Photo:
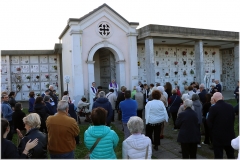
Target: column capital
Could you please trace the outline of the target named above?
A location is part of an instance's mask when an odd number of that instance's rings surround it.
[[[145,40],[152,39],[154,38],[150,36],[149,36],[145,38]]]
[[[138,33],[133,32],[129,32],[128,34],[127,32],[127,37],[132,36],[138,36]]]
[[[94,64],[96,62],[94,61],[86,61],[87,64]]]

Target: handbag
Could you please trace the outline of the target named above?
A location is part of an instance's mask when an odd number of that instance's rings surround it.
[[[97,145],[98,143],[101,139],[102,138],[98,138],[93,145],[88,153],[84,158],[85,159],[90,159],[90,155],[94,149]]]

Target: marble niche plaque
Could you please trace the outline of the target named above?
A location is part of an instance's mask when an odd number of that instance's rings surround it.
[[[20,72],[16,70],[20,68],[22,70],[20,66],[18,65],[11,65],[11,73],[18,73]]]
[[[40,63],[48,63],[48,56],[44,55],[46,56],[40,56]]]
[[[7,74],[7,65],[3,65],[2,63],[1,68],[1,74]]]
[[[40,83],[39,82],[35,82],[31,84],[31,89],[35,91],[36,90],[40,90]]]
[[[32,78],[32,77],[29,75],[31,74],[21,74],[22,78],[22,82],[30,82]],[[31,77],[30,79],[28,79],[26,78],[29,76]]]
[[[19,59],[21,64],[29,64],[29,56],[20,56],[20,58]]]
[[[38,56],[30,56],[30,63],[33,64],[31,63],[35,64],[33,63],[38,63]]]
[[[30,73],[29,66],[30,65],[22,65],[21,68],[21,72],[24,73]]]
[[[48,65],[40,65],[40,72],[48,72]]]
[[[29,92],[22,92],[22,99],[24,100],[28,100],[29,98]]]
[[[2,75],[1,78],[1,83],[7,83],[9,81],[7,77],[7,75]]]
[[[35,73],[39,72],[39,65],[33,65],[29,66],[31,67],[31,72]]]
[[[31,84],[29,83],[25,83],[23,84],[22,85],[22,91],[30,91],[31,87]]]
[[[19,64],[19,57],[17,56],[12,56],[10,62],[11,60],[11,64]]]
[[[18,101],[22,99],[21,96],[22,95],[21,92],[18,92],[16,95],[15,100]]]
[[[31,80],[34,82],[38,82],[40,79],[41,78],[39,74],[32,74]],[[40,78],[37,78],[38,77]]]
[[[55,55],[50,55],[49,58],[49,63],[55,63],[56,65],[57,59]]]
[[[6,56],[1,56],[1,64],[7,64]]]
[[[57,73],[51,73],[50,75],[49,73],[50,81],[57,81],[58,80],[58,76]]]
[[[1,91],[6,91],[10,88],[8,88],[8,84],[1,83]]]
[[[41,91],[44,91],[49,88],[46,86],[51,84],[49,82],[41,82]]]
[[[40,80],[43,81],[49,81],[50,75],[47,73],[41,73],[40,76]],[[48,79],[47,77],[48,75]]]
[[[57,72],[57,67],[56,69],[54,68],[58,66],[55,64],[49,64],[49,69],[48,67],[50,73],[51,72]]]

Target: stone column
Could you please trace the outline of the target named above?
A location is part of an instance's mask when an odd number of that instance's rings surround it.
[[[154,50],[154,46],[152,37],[149,37],[145,39],[145,56],[146,66],[146,70],[147,84],[153,83],[154,85],[155,81],[155,69]]]
[[[81,45],[82,31],[76,30],[71,30],[70,32],[72,43],[72,64],[72,83],[71,87],[72,93],[70,93],[71,98],[75,100],[74,105],[77,105],[79,101],[82,97],[84,94],[83,70],[82,49]]]
[[[126,73],[125,68],[125,61],[123,60],[119,60],[121,61],[117,61],[116,64],[116,70],[118,74],[116,74],[116,78],[118,83],[119,89],[120,92],[121,86],[125,86],[126,88],[125,73]]]
[[[92,106],[93,102],[93,98],[90,94],[90,87],[92,86],[92,82],[95,82],[94,67],[94,65],[95,61],[87,61],[88,67],[88,81],[89,79],[88,86],[88,94],[87,92],[88,97],[87,97],[90,103],[90,106]]]
[[[199,41],[195,41],[195,54],[196,70],[196,82],[200,83],[198,84],[204,83],[204,78],[205,74],[204,69],[203,51],[203,44],[202,40],[197,40]]]
[[[128,38],[128,45],[129,45],[128,49],[129,61],[129,68],[130,72],[129,79],[129,89],[132,90],[133,88],[133,86],[137,86],[138,82],[138,71],[137,58],[138,60],[137,55],[137,35],[139,34],[135,33],[131,33],[131,32],[127,34]]]
[[[234,64],[235,78],[236,83],[239,79],[239,43],[235,43],[234,48]]]

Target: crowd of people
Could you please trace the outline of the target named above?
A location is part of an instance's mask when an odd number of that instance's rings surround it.
[[[171,117],[173,124],[173,132],[178,130],[178,136],[177,141],[181,146],[182,158],[196,158],[197,148],[203,145],[209,145],[209,148],[213,150],[215,158],[223,158],[223,150],[225,150],[228,158],[235,158],[233,148],[238,149],[238,138],[235,137],[234,128],[234,124],[235,116],[238,112],[238,105],[235,107],[225,102],[221,93],[222,89],[221,85],[217,79],[210,89],[206,89],[204,85],[193,82],[190,86],[185,86],[185,90],[181,92],[178,85],[174,89],[168,81],[162,87],[160,83],[147,85],[140,83],[131,90],[128,90],[125,86],[121,86],[120,91],[117,83],[113,79],[109,86],[109,91],[106,95],[101,86],[96,87],[94,81],[90,89],[90,97],[89,101],[84,97],[79,101],[77,107],[72,103],[68,91],[63,92],[63,97],[59,100],[51,85],[42,95],[36,97],[34,92],[29,92],[29,103],[27,116],[22,110],[23,106],[15,100],[15,92],[2,92],[1,98],[2,100],[1,106],[2,124],[1,158],[47,158],[47,152],[53,160],[62,158],[73,159],[76,146],[81,143],[79,139],[79,117],[82,113],[86,117],[85,122],[92,124],[84,133],[84,144],[90,150],[88,158],[93,159],[116,159],[115,149],[119,142],[119,138],[116,132],[111,129],[111,123],[115,121],[120,121],[124,135],[124,140],[122,143],[122,158],[127,159],[151,159],[153,149],[157,151],[161,141],[164,137],[164,125]],[[12,143],[14,131],[18,134],[17,147]],[[238,104],[239,96],[239,88],[237,87],[234,93]],[[203,142],[201,142],[201,132],[204,132],[205,137]],[[114,118],[117,113],[117,119]]]

